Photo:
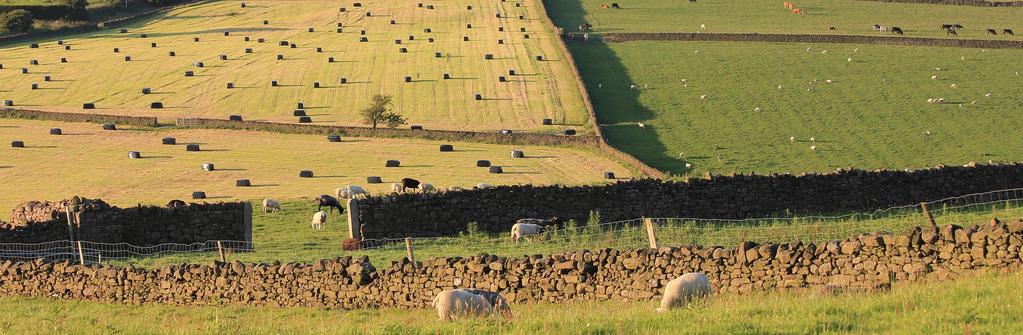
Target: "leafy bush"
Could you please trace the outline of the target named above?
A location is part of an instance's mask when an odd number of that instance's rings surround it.
[[[0,14],[0,27],[10,32],[27,32],[32,28],[33,18],[32,14],[26,10],[19,9]]]

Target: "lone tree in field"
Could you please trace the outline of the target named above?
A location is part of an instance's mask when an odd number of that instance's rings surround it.
[[[378,124],[382,123],[391,128],[397,127],[406,123],[406,119],[399,114],[389,111],[388,108],[391,103],[391,96],[387,95],[377,94],[372,97],[370,106],[360,111],[364,123],[372,126],[373,130],[377,128]]]

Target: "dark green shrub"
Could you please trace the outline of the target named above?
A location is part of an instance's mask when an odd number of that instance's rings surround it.
[[[0,27],[10,32],[27,32],[32,28],[33,18],[32,14],[26,10],[19,9],[0,14]]]

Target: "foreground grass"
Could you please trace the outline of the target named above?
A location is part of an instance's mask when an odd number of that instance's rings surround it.
[[[0,334],[38,334],[71,333],[79,334],[138,333],[188,334],[195,333],[277,334],[308,333],[356,334],[538,334],[742,334],[855,333],[884,334],[1017,334],[1023,332],[1023,304],[1020,299],[1023,288],[1023,276],[1019,273],[1003,274],[985,273],[950,282],[919,284],[899,284],[889,292],[824,295],[810,291],[782,292],[759,292],[743,296],[719,295],[707,304],[661,314],[653,312],[656,302],[584,302],[558,305],[544,304],[512,306],[516,318],[509,322],[481,321],[438,322],[432,309],[335,311],[309,308],[261,308],[226,306],[208,307],[187,307],[154,305],[132,306],[33,298],[0,298],[0,313],[13,316],[0,323]]]
[[[657,168],[677,174],[703,175],[706,170],[715,173],[744,172],[828,172],[851,166],[863,169],[891,168],[919,168],[942,163],[960,165],[972,161],[1016,161],[1023,152],[1023,142],[1004,140],[1004,135],[1023,126],[1023,119],[1016,111],[1023,107],[1017,97],[1023,94],[1023,69],[1012,65],[1023,53],[1017,50],[994,50],[858,45],[701,42],[630,42],[622,43],[575,43],[568,45],[576,58],[606,137],[614,145]],[[945,98],[945,104],[927,104],[929,98]],[[641,88],[629,90],[631,83]]]

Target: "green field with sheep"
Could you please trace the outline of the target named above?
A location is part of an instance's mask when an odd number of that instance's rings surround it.
[[[513,317],[510,321],[478,320],[439,322],[433,309],[400,310],[394,309],[369,309],[346,311],[315,309],[224,306],[190,307],[159,305],[136,306],[34,298],[0,298],[0,312],[18,317],[0,323],[0,332],[16,334],[43,334],[66,333],[86,334],[139,333],[207,334],[215,333],[270,334],[538,334],[779,334],[802,333],[825,334],[853,333],[876,334],[1018,334],[1023,327],[1023,307],[1018,298],[1023,286],[1023,274],[984,273],[949,282],[896,285],[889,291],[862,293],[826,293],[810,290],[787,292],[760,292],[744,295],[717,294],[709,302],[663,313],[653,312],[657,302],[581,302],[562,304],[512,305]]]
[[[167,119],[195,116],[217,118],[240,115],[249,120],[298,122],[292,114],[298,102],[304,102],[314,124],[363,125],[358,111],[371,103],[369,97],[377,93],[393,96],[393,110],[404,116],[410,125],[421,125],[429,129],[493,130],[504,129],[556,132],[567,127],[588,133],[590,125],[575,75],[546,19],[539,0],[514,3],[464,0],[419,6],[405,1],[372,1],[355,8],[354,3],[313,0],[270,1],[248,1],[212,1],[186,5],[122,27],[81,34],[46,37],[0,48],[0,97],[24,108],[63,111],[155,116]],[[163,104],[163,109],[150,109],[154,101]],[[542,126],[543,119],[552,119],[554,126]],[[95,109],[82,110],[87,102],[95,105]]]

